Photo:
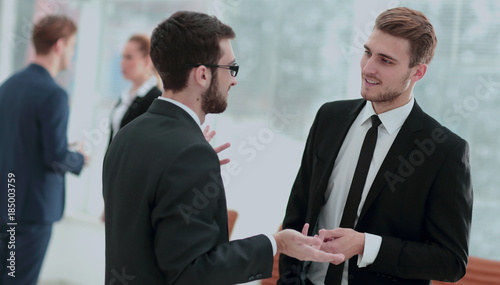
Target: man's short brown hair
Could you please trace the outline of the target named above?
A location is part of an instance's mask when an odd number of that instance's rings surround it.
[[[76,33],[77,29],[76,24],[72,20],[65,16],[61,15],[49,15],[42,19],[36,24],[34,26],[32,38],[33,43],[37,54],[47,54],[55,43],[60,39],[67,39]]]
[[[206,14],[202,13],[186,11],[179,11],[158,25],[153,32],[151,38],[151,50],[150,55],[156,69],[160,75],[165,90],[171,90],[175,92],[183,90],[187,85],[188,76],[191,69],[185,64],[217,64],[222,55],[220,47],[220,41],[224,39],[231,39],[236,36],[232,28],[224,24],[214,16],[210,16]],[[212,72],[216,74],[217,69],[212,67]]]
[[[382,13],[377,17],[374,28],[386,33],[392,36],[407,39],[410,43],[410,67],[414,67],[418,64],[428,64],[432,60],[437,43],[437,39],[432,25],[424,14],[418,11],[404,7],[399,7],[390,9]]]

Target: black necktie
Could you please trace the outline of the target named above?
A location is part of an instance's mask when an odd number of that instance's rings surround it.
[[[377,140],[378,130],[378,126],[382,123],[376,114],[371,117],[372,124],[371,128],[367,131],[362,147],[349,192],[341,220],[340,227],[345,228],[354,228],[354,224],[356,219],[358,210],[370,165]],[[342,279],[344,263],[337,265],[330,264],[325,279],[325,285],[340,285]]]

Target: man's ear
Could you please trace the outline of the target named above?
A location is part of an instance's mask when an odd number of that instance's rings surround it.
[[[426,73],[427,69],[427,64],[419,64],[412,68],[413,75],[412,73],[411,80],[412,82],[416,82],[423,78]]]
[[[61,38],[57,40],[52,47],[52,49],[57,53],[55,54],[59,54],[63,52],[66,45],[66,42],[64,38]]]
[[[206,67],[206,66],[201,65],[192,69],[191,74],[192,77],[193,75],[193,81],[199,86],[203,88],[207,87],[210,83],[211,79],[211,70]]]

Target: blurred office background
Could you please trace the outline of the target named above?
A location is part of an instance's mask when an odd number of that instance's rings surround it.
[[[67,175],[67,199],[65,219],[56,224],[41,278],[43,284],[63,284],[86,285],[102,284],[104,276],[104,226],[99,219],[103,209],[101,186],[102,161],[108,142],[108,117],[112,106],[128,83],[121,77],[120,66],[122,48],[130,35],[140,32],[149,34],[156,25],[177,10],[194,10],[213,14],[232,26],[238,35],[233,46],[240,68],[237,86],[231,89],[228,110],[223,114],[209,117],[207,121],[217,133],[213,146],[230,141],[233,146],[220,156],[232,158],[232,164],[222,167],[229,207],[239,212],[232,239],[243,238],[257,233],[274,233],[282,221],[290,189],[298,169],[305,141],[316,111],[326,101],[359,97],[360,79],[359,61],[376,17],[383,10],[397,6],[406,6],[423,11],[435,26],[439,42],[436,54],[425,78],[416,85],[415,97],[424,110],[470,142],[475,200],[470,255],[500,260],[500,185],[500,95],[500,1],[492,0],[467,1],[463,0],[418,1],[358,0],[351,1],[333,0],[78,0],[0,0],[0,82],[30,62],[33,52],[30,42],[32,22],[48,14],[67,14],[78,22],[77,48],[72,67],[59,76],[58,80],[70,94],[71,113],[68,135],[70,141],[84,140],[92,157],[91,165],[78,177]]]

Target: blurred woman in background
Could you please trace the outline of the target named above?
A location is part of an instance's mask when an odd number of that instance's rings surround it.
[[[110,132],[109,145],[119,130],[134,119],[146,112],[154,99],[162,95],[162,87],[160,78],[154,67],[150,57],[150,37],[140,34],[135,34],[130,37],[123,50],[121,64],[121,69],[123,77],[132,83],[131,87],[123,91],[118,101],[111,112],[110,123]],[[104,210],[100,219],[105,222]]]
[[[123,91],[111,114],[111,128],[109,144],[120,128],[121,128],[137,117],[146,112],[149,107],[155,98],[161,96],[162,92],[161,82],[150,58],[150,37],[140,34],[134,34],[127,42],[122,53],[121,68],[123,77],[132,83],[130,89]]]

